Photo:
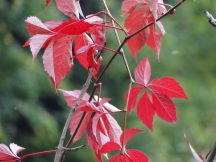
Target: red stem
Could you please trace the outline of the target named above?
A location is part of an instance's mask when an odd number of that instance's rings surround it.
[[[26,158],[31,156],[35,156],[43,154],[52,153],[56,152],[56,150],[49,150],[47,151],[39,152],[27,154],[23,156],[16,160],[20,161]]]

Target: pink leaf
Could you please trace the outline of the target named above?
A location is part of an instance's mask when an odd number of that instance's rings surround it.
[[[161,93],[157,91],[152,91],[153,107],[154,105],[155,111],[160,118],[168,122],[170,122],[175,123],[176,121],[176,109],[174,104],[172,100],[168,99],[170,98],[168,97],[162,93]]]
[[[108,143],[104,144],[100,150],[100,152],[104,154],[105,153],[106,153],[116,150],[120,150],[121,148],[119,144],[112,142],[106,142]]]
[[[150,64],[148,58],[149,57],[147,57],[143,59],[138,65],[135,70],[135,78],[136,82],[141,83],[139,84],[144,84],[146,87],[150,79],[151,75],[151,69]]]
[[[81,92],[80,90],[68,91],[60,89],[59,91],[63,93],[64,97],[68,104],[68,106],[73,107],[74,105],[77,101],[79,97]],[[90,96],[89,96],[86,92],[81,100],[81,104],[80,102],[79,106],[86,105],[86,103],[87,103]]]
[[[168,97],[181,98],[188,99],[188,98],[185,93],[181,86],[180,85],[175,79],[168,77],[162,77],[164,78],[156,79],[152,80],[149,85],[151,88],[164,94],[168,96]]]
[[[62,21],[47,21],[43,23],[45,24],[44,25],[50,29],[50,30],[55,28],[59,26],[64,22]]]
[[[66,15],[72,18],[79,19],[79,14],[84,17],[80,6],[79,0],[56,0],[56,2],[58,9]]]
[[[129,155],[130,158],[132,162],[148,162],[149,161],[147,156],[142,152],[137,150],[129,149],[126,150],[126,151]]]
[[[29,17],[25,20],[27,29],[28,29],[28,31],[31,35],[40,34],[54,34],[51,30],[36,17],[35,16],[31,16]]]
[[[72,44],[71,42],[73,38],[69,36],[61,36],[61,37],[54,39],[51,41],[45,50],[43,57],[43,62],[45,71],[48,73],[52,80],[55,88],[57,88],[59,84],[62,80],[70,71],[73,65],[72,58],[72,52],[71,54],[72,48]]]
[[[133,112],[132,111],[135,107],[138,96],[140,92],[144,87],[137,86],[130,89],[130,94],[128,102],[128,104],[127,108],[129,112]],[[126,101],[128,97],[128,93],[129,93],[128,91],[126,95]]]
[[[125,130],[125,132],[121,135],[120,139],[121,137],[121,143],[124,145],[122,146],[123,148],[125,144],[126,146],[126,144],[133,136],[142,131],[144,131],[139,129],[133,128]],[[124,138],[124,142],[123,140]]]
[[[84,117],[82,122],[81,125],[80,125],[75,137],[74,136],[73,143],[74,143],[80,139],[85,131],[87,127],[90,120],[91,116],[92,113],[86,113],[85,117]],[[78,111],[76,111],[71,117],[70,124],[69,126],[71,135],[73,135],[78,126],[80,121],[82,117],[84,112]]]
[[[150,100],[147,92],[146,91],[140,99],[137,107],[137,115],[142,122],[151,130],[153,130],[153,120],[155,111],[153,106]]]
[[[9,146],[12,152],[16,155],[22,151],[26,149],[22,147],[21,147],[14,143],[11,143]]]
[[[103,121],[105,125],[106,129],[108,133],[108,137],[109,137],[111,142],[114,142],[120,145],[121,144],[120,141],[120,137],[122,133],[122,132],[121,128],[117,122],[110,114],[105,114],[107,115],[103,115],[102,118]]]
[[[128,35],[129,34],[135,33],[134,32],[148,24],[146,17],[147,16],[148,16],[150,11],[149,10],[148,8],[144,7],[145,8],[141,8],[134,11],[126,18],[125,23],[125,27],[126,27],[128,31]],[[143,47],[146,42],[148,38],[149,32],[149,27],[138,34],[131,38],[127,41],[128,46],[131,53],[137,61],[137,58],[136,53]]]
[[[147,1],[145,0],[125,0],[122,2],[122,6],[123,14],[121,15],[126,16],[127,14],[131,14],[138,4],[144,2],[142,3],[146,2],[147,4]]]

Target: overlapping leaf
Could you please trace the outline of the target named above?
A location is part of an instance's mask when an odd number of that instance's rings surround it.
[[[137,109],[137,114],[139,118],[149,129],[153,130],[153,119],[155,114],[156,114],[162,119],[168,122],[176,123],[176,110],[175,105],[171,99],[169,98],[181,98],[188,99],[184,91],[180,85],[175,79],[167,77],[164,77],[159,79],[155,79],[149,82],[151,74],[151,69],[148,58],[144,58],[138,65],[135,70],[135,80],[136,82],[139,86],[132,87],[128,93],[126,94],[126,98],[128,98],[128,110],[131,112],[134,108],[139,97],[139,95],[142,89],[147,90],[140,98],[138,102]],[[148,92],[149,90],[150,94]]]
[[[76,109],[74,114],[72,115],[69,128],[72,135],[73,135],[78,126],[79,128],[75,136],[73,142],[75,142],[80,139],[85,131],[86,129],[87,131],[87,139],[90,146],[94,151],[99,161],[100,161],[100,157],[101,155],[100,150],[102,146],[103,145],[108,142],[113,142],[118,144],[122,143],[120,141],[120,137],[122,133],[121,127],[120,127],[115,119],[109,114],[114,113],[123,112],[117,108],[109,103],[110,99],[106,98],[99,99],[96,95],[94,98],[96,98],[90,102],[88,102],[89,96],[86,92],[81,100],[79,105]],[[76,90],[72,91],[60,90],[63,94],[69,106],[72,107],[77,101],[79,97],[80,93],[80,91]],[[79,125],[80,120],[83,120],[81,124]]]
[[[32,36],[25,44],[24,46],[30,46],[31,51],[33,56],[33,61],[38,54],[41,48],[45,49],[43,57],[43,62],[45,71],[47,72],[53,82],[55,88],[58,88],[59,84],[63,79],[70,71],[73,65],[72,46],[72,42],[75,41],[75,58],[77,58],[84,67],[88,70],[93,67],[94,71],[94,75],[95,79],[100,66],[102,59],[95,59],[99,49],[95,46],[93,41],[94,40],[98,42],[98,41],[106,38],[100,35],[101,31],[101,27],[96,27],[94,23],[102,23],[103,21],[102,19],[95,16],[92,16],[89,21],[79,20],[53,21],[43,23],[36,17],[31,17],[27,18],[26,22],[26,26],[29,32]],[[89,32],[94,36],[93,40],[90,37],[87,38],[85,32]],[[87,46],[86,50],[78,54],[79,50]],[[101,45],[106,41],[102,40]],[[77,35],[77,38],[73,37]],[[90,30],[91,26],[93,28]]]
[[[134,57],[136,59],[138,58],[137,57],[136,53],[146,44],[154,50],[159,60],[161,43],[161,38],[165,33],[163,26],[160,21],[156,22],[155,21],[155,20],[164,13],[166,12],[166,8],[163,5],[163,0],[124,0],[122,4],[123,16],[129,15],[128,16],[125,21],[125,26],[128,30],[128,34],[131,34],[151,23],[155,22],[155,24],[138,33],[127,41],[128,46],[131,53]],[[140,8],[136,8],[139,4],[143,7]],[[158,30],[156,29],[156,25],[160,29]]]

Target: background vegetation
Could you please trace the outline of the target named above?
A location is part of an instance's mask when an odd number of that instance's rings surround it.
[[[216,126],[216,111],[215,107],[216,103],[216,45],[216,29],[209,25],[203,11],[208,10],[216,15],[216,1],[205,0],[189,0],[178,9],[174,16],[167,17],[163,20],[167,33],[163,40],[160,63],[158,63],[152,50],[146,47],[139,53],[139,59],[149,55],[152,66],[153,74],[152,78],[158,77],[169,76],[176,78],[183,86],[190,99],[189,101],[180,100],[176,100],[177,106],[178,120],[176,124],[169,124],[157,118],[154,123],[155,127],[152,133],[135,117],[135,111],[129,118],[128,127],[135,127],[146,130],[129,142],[128,148],[138,148],[147,154],[150,158],[152,162],[171,162],[194,161],[183,137],[184,132],[188,135],[195,148],[200,152],[206,154],[215,140]],[[53,3],[47,8],[45,8],[45,0],[1,0],[0,3],[0,143],[10,144],[12,141],[28,149],[24,152],[34,152],[52,149],[56,147],[69,108],[67,106],[61,94],[56,95],[50,80],[43,70],[40,56],[32,63],[30,50],[20,46],[29,38],[25,26],[24,21],[28,16],[33,15],[38,16],[42,21],[51,20],[62,20],[67,18],[58,11]],[[124,106],[124,94],[127,90],[128,79],[126,71],[123,64],[116,59],[104,79],[103,96],[114,98],[111,102],[121,108]],[[80,89],[87,73],[82,67],[76,66],[71,74],[61,83],[60,88],[75,89]],[[94,161],[94,156],[89,148],[85,148],[84,150],[68,155],[66,161],[74,161],[79,162]],[[101,0],[80,0],[85,14],[94,13],[102,9]],[[121,1],[108,1],[112,12],[119,21],[123,24],[120,7]],[[25,161],[40,162],[52,161],[54,155],[45,155],[35,158],[28,159]],[[115,49],[117,45],[112,34],[110,34],[107,42],[108,46]],[[133,70],[137,64],[127,51],[127,57]],[[111,56],[108,52],[104,57],[104,61]],[[167,0],[167,2],[175,4],[176,0]],[[122,119],[121,114],[116,117]],[[84,139],[79,143],[84,143]]]

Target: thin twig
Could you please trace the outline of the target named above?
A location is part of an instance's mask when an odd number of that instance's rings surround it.
[[[122,55],[123,60],[127,70],[129,76],[131,81],[133,82],[133,77],[132,77],[130,69],[126,58],[125,53],[123,49],[120,50],[120,51]],[[121,43],[119,35],[116,29],[114,29],[115,36],[119,46],[121,45]],[[105,7],[107,13],[111,16],[112,16],[110,11],[109,10],[108,6],[107,5],[106,0],[102,0]],[[116,22],[112,21],[112,26],[115,27],[115,23]]]
[[[216,154],[216,142],[215,142],[211,152],[210,153],[208,157],[207,162],[213,162]]]
[[[122,146],[121,153],[124,153],[124,147],[125,149],[124,145],[125,141],[124,143],[125,139],[125,133],[127,122],[127,112],[129,100],[131,92],[131,89],[133,82],[130,82],[129,87],[128,94],[125,107],[124,110],[125,111],[123,117],[123,133],[122,144],[121,142]]]
[[[205,14],[208,19],[209,23],[213,26],[216,27],[216,20],[212,15],[212,14],[207,11],[204,11]]]

